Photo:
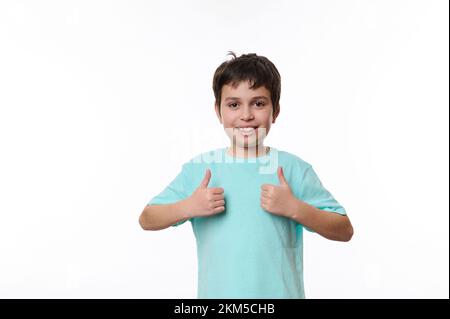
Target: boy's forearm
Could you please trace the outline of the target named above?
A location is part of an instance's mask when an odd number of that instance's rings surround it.
[[[349,241],[353,235],[353,228],[348,217],[337,213],[321,210],[307,203],[297,199],[295,199],[292,212],[287,213],[290,216],[286,216],[311,229],[327,239],[339,241]]]
[[[179,201],[175,203],[171,204],[153,205],[149,205],[145,207],[139,218],[139,222],[141,226],[144,230],[159,230],[167,228],[180,221],[185,220],[191,217],[190,212],[189,198]]]

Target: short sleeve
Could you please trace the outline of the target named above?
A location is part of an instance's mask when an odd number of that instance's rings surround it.
[[[170,183],[163,191],[149,201],[147,205],[151,205],[170,204],[186,199],[188,197],[186,193],[186,165],[184,165],[181,171]],[[183,220],[171,225],[173,226],[177,226],[182,224],[187,220]]]
[[[308,166],[305,172],[301,181],[300,192],[300,199],[305,202],[321,210],[337,213],[341,215],[347,215],[346,211],[326,188],[322,184],[319,178],[314,170],[312,166]],[[304,227],[309,231],[313,232],[310,228]]]

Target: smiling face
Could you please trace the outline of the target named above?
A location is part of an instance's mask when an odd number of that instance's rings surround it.
[[[230,85],[223,85],[222,92],[220,112],[216,104],[215,108],[217,115],[231,141],[231,149],[235,149],[246,154],[253,152],[264,150],[263,140],[268,134],[272,123],[274,123],[278,114],[273,114],[273,108],[270,93],[264,86],[257,89],[250,89],[251,83],[247,82],[240,82],[238,86],[234,88]]]

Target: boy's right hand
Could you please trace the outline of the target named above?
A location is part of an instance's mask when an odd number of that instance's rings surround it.
[[[223,212],[225,209],[224,193],[224,189],[219,187],[213,188],[207,188],[211,177],[211,173],[210,169],[207,169],[204,178],[199,186],[189,198],[190,208],[190,212],[193,217],[202,217],[211,216]]]

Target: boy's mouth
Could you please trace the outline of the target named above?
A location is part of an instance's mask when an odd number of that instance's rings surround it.
[[[236,127],[235,129],[239,131],[242,135],[247,136],[254,135],[258,127],[256,126],[247,126],[245,127]]]

